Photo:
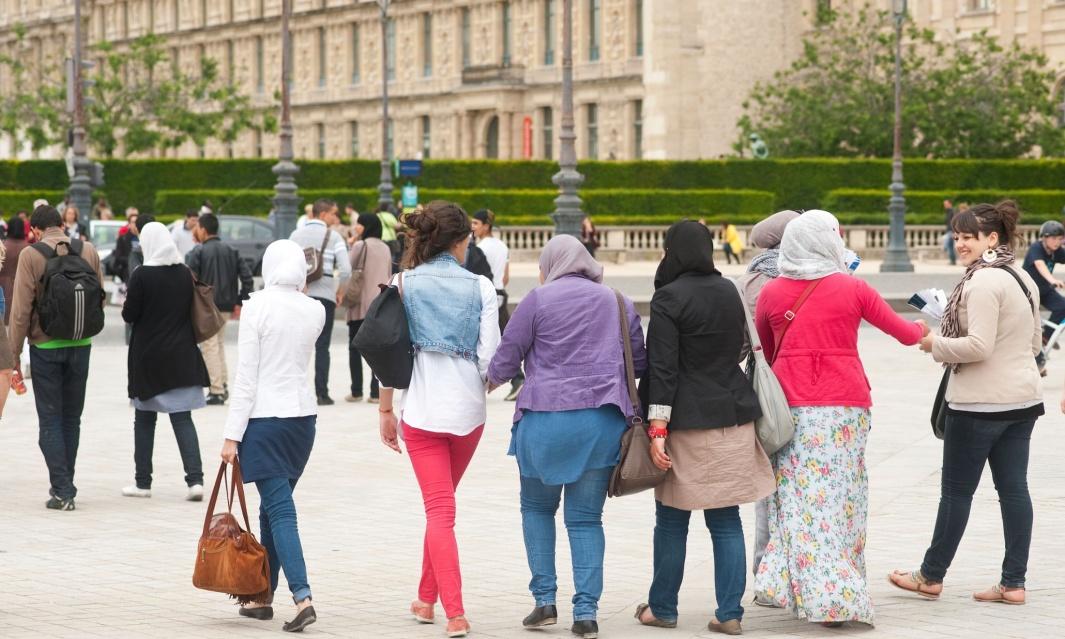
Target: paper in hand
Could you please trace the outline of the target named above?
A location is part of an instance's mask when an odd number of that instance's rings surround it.
[[[944,291],[940,289],[924,289],[914,294],[908,301],[908,305],[916,309],[938,321],[942,319],[944,315],[948,301]]]

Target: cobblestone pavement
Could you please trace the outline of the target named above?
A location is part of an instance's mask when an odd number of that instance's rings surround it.
[[[132,412],[124,398],[126,349],[109,338],[94,348],[77,474],[77,511],[64,513],[45,510],[47,475],[38,447],[32,395],[11,398],[0,429],[0,637],[254,637],[280,632],[281,621],[292,618],[291,607],[281,602],[274,622],[243,620],[224,596],[195,590],[189,581],[205,505],[185,502],[179,457],[165,420],[160,420],[156,441],[154,497],[145,501],[121,497],[119,490],[133,480]],[[938,498],[940,447],[930,432],[926,415],[939,373],[926,356],[865,328],[861,347],[875,393],[874,425],[868,451],[871,485],[868,561],[870,585],[877,607],[877,626],[830,630],[792,620],[787,612],[748,606],[743,626],[750,637],[1061,637],[1065,612],[1054,597],[1065,596],[1062,529],[1065,524],[1065,471],[1059,406],[1065,354],[1051,360],[1046,392],[1048,414],[1036,428],[1030,474],[1037,518],[1029,574],[1030,604],[1022,608],[972,603],[969,592],[994,583],[1001,558],[1001,524],[989,475],[977,494],[969,527],[940,602],[923,601],[892,590],[884,577],[891,569],[916,567],[929,540]],[[443,626],[416,626],[405,611],[415,595],[422,543],[423,511],[408,461],[378,444],[375,406],[342,402],[321,412],[314,455],[296,493],[303,542],[320,621],[306,632],[311,636],[440,638]],[[518,509],[516,464],[506,454],[511,408],[497,392],[491,399],[485,437],[460,489],[458,534],[463,562],[466,606],[476,637],[534,637],[519,628],[531,605]],[[671,631],[636,626],[631,611],[645,599],[650,578],[653,507],[650,493],[608,502],[605,515],[607,540],[606,583],[599,618],[602,636],[617,639],[710,636],[705,627],[713,609],[713,568],[708,534],[693,524],[678,629]],[[209,407],[194,414],[209,480],[217,468],[225,409]],[[568,619],[572,592],[566,536],[559,530],[560,614]],[[338,327],[333,352],[331,392],[339,400],[346,393],[347,365]],[[568,624],[560,624],[535,636],[568,638]],[[748,540],[753,533],[751,506],[742,508]],[[235,368],[234,327],[230,327],[230,370]],[[248,491],[252,507],[258,507],[255,490]]]

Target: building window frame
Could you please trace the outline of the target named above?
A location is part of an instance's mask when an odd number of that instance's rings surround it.
[[[510,0],[504,0],[501,9],[501,48],[502,52],[501,61],[504,67],[510,66],[512,57],[512,39],[511,35],[512,29],[512,9]]]
[[[601,14],[601,4],[602,0],[588,0],[587,4],[588,12],[588,49],[587,54],[589,62],[596,62],[600,60],[601,33],[602,29]]]
[[[351,158],[358,158],[360,153],[359,124],[356,120],[349,123],[350,149]]]
[[[361,80],[361,64],[360,47],[361,43],[360,38],[360,24],[356,22],[351,24],[351,55],[350,59],[351,67],[351,85],[358,85]]]
[[[316,125],[317,135],[317,159],[325,159],[326,155],[326,138],[325,123],[319,123]]]
[[[544,53],[543,62],[544,66],[552,66],[555,64],[557,39],[557,11],[556,0],[544,0],[543,13],[543,19]]]
[[[260,95],[264,94],[265,90],[265,59],[264,44],[262,36],[256,36],[255,41],[255,57],[256,63],[255,71],[256,93]]]
[[[586,137],[587,141],[586,150],[587,159],[594,160],[598,160],[599,150],[598,104],[594,103],[588,103],[585,107],[586,123]]]
[[[427,78],[432,76],[433,49],[432,45],[433,17],[431,12],[424,12],[422,19],[422,76]]]
[[[421,116],[421,147],[422,159],[426,160],[431,158],[431,118],[428,114]]]
[[[328,81],[328,71],[327,32],[324,26],[317,29],[318,45],[318,87],[322,89],[326,88]]]
[[[643,57],[644,53],[644,41],[645,37],[644,28],[644,0],[634,0],[634,18],[635,36],[634,49],[635,57]]]
[[[633,160],[643,160],[643,99],[633,100]]]
[[[541,108],[542,150],[543,159],[550,160],[554,159],[554,114],[552,106],[546,106]]]
[[[470,68],[472,64],[471,19],[471,10],[468,6],[462,8],[460,14],[460,29],[461,53],[462,69]]]

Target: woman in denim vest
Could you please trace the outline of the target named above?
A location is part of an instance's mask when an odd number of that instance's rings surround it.
[[[399,453],[398,433],[402,434],[424,501],[427,520],[422,573],[417,598],[410,607],[417,622],[432,623],[438,597],[448,618],[447,637],[465,637],[470,630],[463,607],[457,545],[454,533],[455,513],[455,491],[481,437],[486,416],[486,383],[488,366],[500,342],[496,290],[488,279],[468,272],[461,266],[472,232],[467,214],[456,204],[436,200],[403,218],[410,230],[402,271],[395,279],[400,284],[415,353],[413,375],[408,389],[402,393],[399,403],[401,418],[394,413],[393,389],[381,387],[380,426],[382,443]]]
[[[530,588],[536,607],[522,622],[527,629],[556,624],[555,516],[565,491],[564,520],[570,541],[574,584],[572,634],[589,639],[598,635],[597,610],[603,587],[604,540],[602,513],[610,478],[619,457],[621,438],[633,413],[627,385],[622,339],[631,342],[636,377],[643,377],[647,364],[640,318],[630,300],[624,299],[630,333],[622,336],[617,295],[602,283],[603,268],[576,238],[560,234],[549,241],[540,258],[540,286],[522,300],[507,327],[501,346],[488,371],[492,389],[515,377],[524,361],[528,377],[517,402],[509,454],[516,456],[520,474],[520,499],[525,546],[532,577]]]

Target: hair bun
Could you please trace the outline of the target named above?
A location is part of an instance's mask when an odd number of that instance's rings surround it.
[[[419,234],[428,235],[437,229],[438,223],[434,216],[428,215],[424,212],[419,210],[407,214],[404,218],[404,223]]]

